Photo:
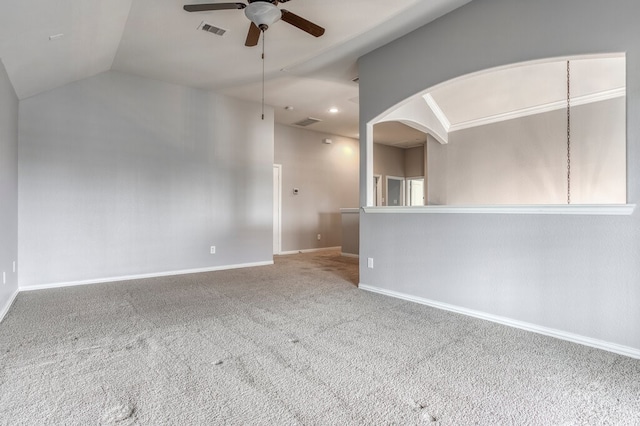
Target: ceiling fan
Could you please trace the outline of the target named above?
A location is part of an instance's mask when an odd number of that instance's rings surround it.
[[[235,9],[245,9],[245,14],[251,23],[245,43],[245,46],[251,47],[257,45],[260,37],[261,32],[265,31],[274,23],[281,19],[286,22],[316,37],[324,35],[325,29],[287,10],[278,8],[277,4],[287,2],[290,0],[247,0],[249,5],[237,2],[231,3],[220,3],[198,4],[185,5],[184,10],[188,12],[196,12],[220,10]]]

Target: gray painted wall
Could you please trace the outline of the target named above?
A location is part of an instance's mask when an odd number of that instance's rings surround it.
[[[0,316],[6,307],[18,288],[17,273],[13,273],[13,262],[18,259],[18,116],[18,99],[1,60],[0,61]],[[3,284],[2,277],[4,271],[6,275],[6,284]]]
[[[640,212],[637,208],[632,216],[516,215],[480,214],[361,214],[360,278],[361,283],[546,327],[640,350]],[[483,69],[529,60],[568,55],[610,52],[627,52],[627,190],[629,203],[640,203],[640,79],[640,28],[637,24],[640,6],[636,0],[617,0],[605,3],[598,0],[531,1],[495,0],[476,0],[438,20],[361,58],[359,63],[360,83],[361,154],[366,154],[366,124],[404,99],[440,82]],[[361,176],[361,204],[365,203],[365,177]],[[367,257],[375,258],[375,269],[366,269]],[[365,155],[361,155],[361,172],[366,172]]]
[[[404,177],[405,175],[405,150],[401,148],[380,144],[374,144],[374,174],[378,174],[383,176],[383,180],[386,175]]]
[[[358,202],[359,176],[358,166],[359,150],[358,140],[275,124],[275,163],[282,165],[282,252],[341,246],[341,219],[340,208],[355,208]],[[327,137],[334,142],[328,145],[321,142]],[[299,188],[299,195],[293,195],[293,188]],[[322,239],[318,242],[316,234],[322,234]]]
[[[410,148],[404,150],[405,177],[419,177],[424,176],[424,146],[419,146]]]
[[[342,212],[342,249],[341,251],[343,255],[352,255],[356,256],[359,255],[359,210],[354,208],[355,212],[348,211],[346,212]]]
[[[260,106],[208,92],[164,83],[115,72],[108,72],[20,101],[19,156],[19,250],[21,287],[77,282],[272,261],[272,203],[273,111],[268,108],[266,120],[260,120]],[[217,247],[215,256],[209,253],[211,244]]]
[[[427,205],[443,205],[447,203],[446,195],[447,193],[447,173],[435,172],[441,170],[444,164],[448,164],[446,145],[443,145],[430,135],[427,135],[427,141],[426,145],[427,153],[427,180],[426,184],[427,188]]]
[[[452,205],[491,204],[563,204],[567,202],[566,110],[558,110],[530,116],[462,130],[450,133],[448,143],[430,154],[437,158],[429,172],[430,182],[446,181],[447,187],[431,188],[431,196]],[[577,204],[626,203],[626,157],[625,98],[616,98],[571,108],[571,201]]]

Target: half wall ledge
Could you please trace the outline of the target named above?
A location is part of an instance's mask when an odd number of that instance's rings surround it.
[[[380,214],[443,214],[517,214],[538,215],[542,214],[553,215],[632,215],[637,204],[612,204],[590,205],[575,205],[489,205],[461,206],[438,205],[397,207],[393,206],[378,206],[362,207],[363,213]]]

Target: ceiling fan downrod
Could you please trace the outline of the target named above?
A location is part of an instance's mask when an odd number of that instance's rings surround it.
[[[263,121],[265,117],[264,111],[265,99],[265,42],[266,34],[263,29],[262,34],[262,56],[261,54],[262,62],[262,106],[261,104],[262,111],[261,116]]]
[[[567,60],[566,65],[566,84],[567,88],[566,107],[567,123],[566,132],[567,162],[567,204],[571,204],[571,89],[571,85],[570,62],[571,61]]]

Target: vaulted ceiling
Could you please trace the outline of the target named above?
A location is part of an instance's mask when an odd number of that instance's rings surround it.
[[[254,102],[262,102],[262,44],[251,48],[243,46],[250,23],[241,9],[191,13],[182,10],[185,3],[199,3],[192,0],[9,0],[0,4],[0,55],[19,98],[24,99],[65,84],[111,70],[217,92]],[[265,103],[274,107],[276,122],[289,125],[310,117],[320,120],[308,129],[351,137],[358,137],[358,84],[353,81],[358,75],[356,62],[358,57],[411,31],[466,3],[471,0],[292,0],[277,5],[326,28],[325,35],[316,38],[282,21],[274,23],[265,34]],[[429,90],[425,96],[436,109],[445,129],[452,131],[506,117],[560,101],[565,92],[564,63],[550,61],[517,66],[447,82]],[[601,94],[615,96],[619,88],[624,94],[625,68],[623,54],[573,62],[573,96],[597,98]],[[375,141],[402,147],[414,146],[426,140],[424,133],[395,121],[376,125]],[[227,31],[221,36],[200,30],[203,21]],[[200,0],[200,4],[224,0]],[[331,107],[338,108],[338,113],[328,112]]]
[[[0,56],[18,95],[22,99],[109,70],[124,72],[186,86],[210,90],[260,103],[262,75],[261,45],[251,48],[243,46],[250,23],[241,10],[190,13],[183,10],[183,4],[198,1],[164,0],[8,0],[0,4]],[[393,40],[466,3],[471,0],[293,0],[279,6],[324,27],[326,31],[322,37],[315,38],[282,21],[274,23],[265,34],[265,102],[274,107],[277,122],[290,125],[304,118],[311,117],[323,120],[309,127],[314,130],[353,137],[358,133],[358,86],[353,80],[358,74],[356,61],[359,56]],[[223,37],[197,29],[203,21],[226,30]],[[337,107],[340,113],[328,113],[329,107]],[[222,1],[208,0],[201,3]]]

